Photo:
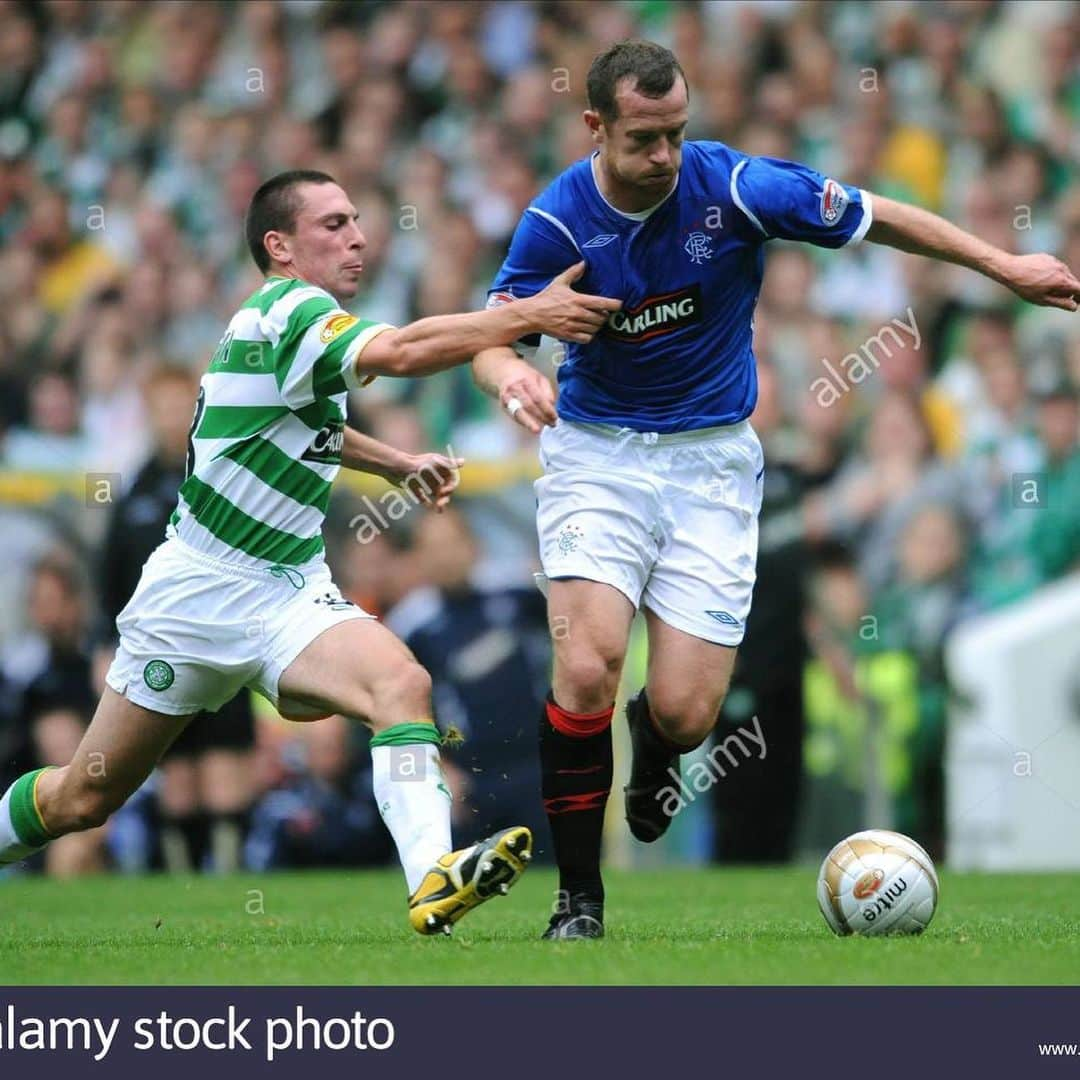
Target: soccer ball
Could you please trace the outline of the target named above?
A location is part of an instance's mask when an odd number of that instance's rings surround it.
[[[920,934],[929,923],[937,906],[939,886],[934,865],[922,847],[906,836],[893,831],[870,829],[853,834],[836,845],[824,860],[818,877],[817,893],[820,909],[830,928],[838,935]]]

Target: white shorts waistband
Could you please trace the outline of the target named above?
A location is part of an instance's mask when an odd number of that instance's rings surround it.
[[[262,565],[235,563],[216,558],[193,547],[175,534],[167,539],[163,547],[168,546],[178,555],[223,575],[253,580],[258,579],[264,580],[269,576],[287,577],[291,573],[297,573],[305,577],[325,566],[325,562],[322,558],[299,566],[271,564]]]
[[[733,424],[670,433],[646,432],[629,428],[599,423],[584,423],[560,420],[560,423],[583,432],[600,435],[612,439],[620,438],[632,442],[640,442],[645,445],[655,445],[659,446],[706,442],[721,438],[738,437],[750,429],[750,421],[747,419]]]

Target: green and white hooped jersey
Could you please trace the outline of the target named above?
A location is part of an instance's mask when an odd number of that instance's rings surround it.
[[[232,562],[298,566],[322,557],[324,547],[321,532],[333,480],[340,468],[347,392],[370,382],[373,376],[359,377],[354,366],[359,352],[389,324],[360,320],[344,312],[328,292],[301,280],[272,277],[234,314],[202,380],[190,436],[186,476],[167,532],[208,556]]]

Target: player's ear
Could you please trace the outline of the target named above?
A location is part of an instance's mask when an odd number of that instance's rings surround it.
[[[594,143],[599,144],[603,141],[603,130],[602,120],[600,115],[596,110],[586,109],[583,114],[584,119]]]
[[[269,231],[264,236],[264,245],[272,260],[278,263],[285,264],[290,263],[292,258],[286,235],[277,231]]]

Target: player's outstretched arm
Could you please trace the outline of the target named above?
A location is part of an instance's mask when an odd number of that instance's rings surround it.
[[[994,246],[926,210],[873,194],[873,222],[866,236],[867,240],[968,267],[1004,285],[1030,303],[1076,311],[1080,302],[1080,279],[1060,260],[1048,254],[1014,255]]]
[[[355,362],[360,375],[422,376],[431,374],[470,360],[483,349],[510,344],[522,337],[538,333],[569,341],[588,343],[604,324],[610,312],[622,307],[618,300],[574,292],[571,285],[584,272],[584,263],[578,263],[557,276],[544,290],[532,297],[484,311],[425,318],[401,328],[379,334],[363,348]]]
[[[460,468],[464,463],[464,458],[435,453],[409,454],[346,426],[342,450],[342,463],[344,467],[376,475],[395,483],[403,485],[422,502],[440,511],[447,505],[460,480]]]

